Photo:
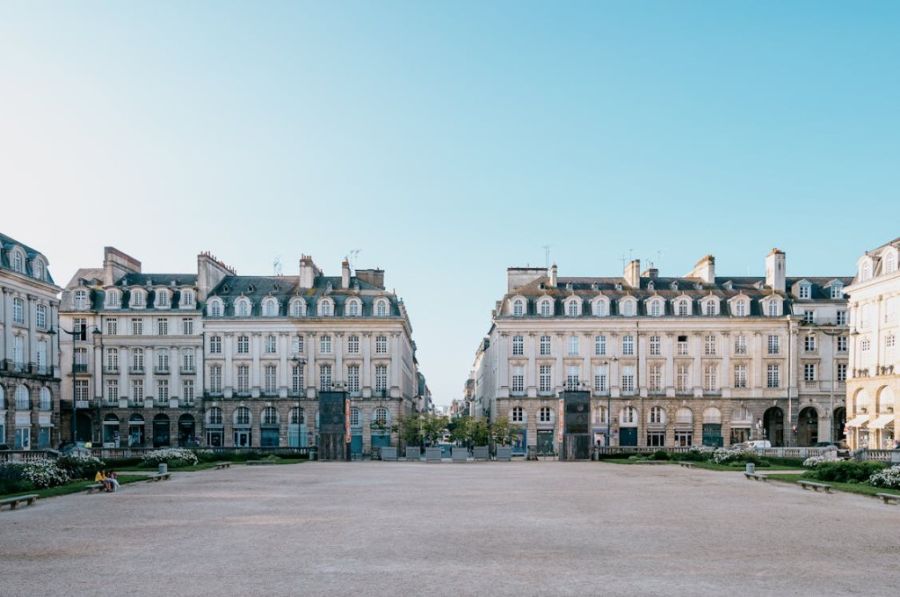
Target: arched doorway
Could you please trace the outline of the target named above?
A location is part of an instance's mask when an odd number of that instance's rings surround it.
[[[76,419],[75,440],[79,442],[92,442],[92,426],[93,428],[92,417],[86,412],[77,410]]]
[[[709,407],[703,411],[702,442],[703,446],[719,447],[723,447],[722,424],[722,418],[721,411],[714,407]]]
[[[143,447],[145,439],[145,433],[144,429],[145,423],[143,416],[138,413],[133,413],[129,419],[129,436],[128,443],[129,447]]]
[[[846,435],[845,431],[846,421],[846,409],[843,407],[839,407],[834,410],[832,424],[832,441],[837,443],[846,441]]]
[[[119,447],[120,436],[119,435],[119,419],[115,414],[111,413],[105,415],[102,428],[102,439],[103,447]]]
[[[765,438],[770,441],[773,447],[779,447],[784,445],[784,413],[779,407],[771,407],[764,412],[764,428]]]
[[[195,436],[195,421],[193,416],[189,414],[183,414],[179,417],[178,424],[178,443],[179,447],[188,447],[196,445]]]
[[[797,427],[797,440],[799,446],[814,446],[818,441],[818,414],[815,408],[811,407],[807,407],[799,412]]]
[[[153,424],[153,446],[154,448],[170,446],[170,421],[168,416],[164,414],[159,414],[154,417]]]

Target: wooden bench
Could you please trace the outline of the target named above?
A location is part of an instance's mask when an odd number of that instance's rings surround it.
[[[801,481],[803,480],[797,482],[806,490],[813,490],[817,492],[823,490],[827,493],[832,493],[832,486],[826,484],[807,481]]]
[[[148,481],[153,481],[170,480],[170,473],[158,473],[153,475],[148,476],[146,480]]]
[[[763,481],[767,481],[767,477],[761,474],[745,472],[744,475],[748,480]]]
[[[228,468],[230,468],[231,464],[230,462],[220,462],[215,464],[215,469],[218,470]]]
[[[896,503],[900,502],[900,495],[885,493],[876,493],[877,497],[881,498],[885,504]]]
[[[104,484],[100,483],[95,483],[87,486],[85,488],[86,493],[91,494],[95,491],[99,492],[105,489]]]
[[[678,463],[681,467],[690,468],[694,468],[694,463],[692,462],[688,462],[682,461]]]
[[[40,497],[36,494],[28,494],[20,496],[7,498],[0,500],[0,508],[4,505],[9,505],[11,510],[15,510],[19,504],[24,502],[30,506]]]

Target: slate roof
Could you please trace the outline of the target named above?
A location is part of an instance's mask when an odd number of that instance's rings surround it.
[[[38,256],[42,257],[46,265],[47,258],[39,251],[4,234],[0,233],[0,269],[4,269],[12,271],[12,265],[10,259],[10,251],[15,246],[20,247],[26,254],[25,267],[27,276],[34,278],[33,268],[32,270],[33,259]],[[44,278],[39,280],[46,283],[55,284],[48,267],[44,267]]]

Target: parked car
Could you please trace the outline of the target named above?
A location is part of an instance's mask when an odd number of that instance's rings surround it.
[[[750,450],[770,448],[772,447],[770,440],[752,440],[738,444],[738,448],[745,450]]]

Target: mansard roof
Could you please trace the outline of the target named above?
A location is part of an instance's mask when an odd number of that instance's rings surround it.
[[[197,274],[171,273],[128,273],[116,282],[116,286],[170,286],[174,282],[174,286],[194,286],[197,282]]]
[[[44,283],[55,284],[49,270],[47,258],[39,251],[4,234],[0,233],[0,269],[4,269],[12,271],[12,264],[10,260],[10,252],[14,246],[22,249],[25,253],[25,262],[26,274],[33,278],[33,258],[40,257],[43,261],[45,266],[44,270],[45,276],[43,279],[34,278]]]

